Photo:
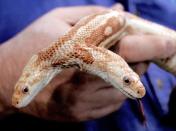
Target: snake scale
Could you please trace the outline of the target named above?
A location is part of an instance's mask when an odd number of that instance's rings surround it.
[[[103,11],[103,12],[87,16],[83,18],[68,32],[64,36],[60,37],[57,41],[46,48],[33,55],[32,57],[26,65],[21,75],[15,86],[14,93],[12,97],[12,103],[15,107],[19,108],[27,106],[44,87],[59,73],[66,68],[75,67],[83,71],[96,75],[100,77],[123,93],[123,94],[132,99],[138,98],[142,98],[145,94],[145,89],[138,76],[119,55],[114,53],[108,49],[120,40],[123,36],[136,33],[151,34],[165,36],[176,40],[176,32],[163,26],[154,23],[143,19],[136,16],[132,14],[124,12],[118,12],[113,10]],[[160,60],[152,60],[164,69],[176,75],[176,69],[174,68],[176,64],[176,55],[172,56],[172,57]]]

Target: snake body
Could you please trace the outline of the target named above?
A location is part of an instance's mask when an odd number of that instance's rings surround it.
[[[59,73],[66,68],[72,67],[76,67],[83,71],[96,75],[108,82],[128,97],[133,99],[138,98],[142,98],[145,94],[145,89],[143,85],[140,81],[139,77],[128,65],[120,56],[106,49],[113,45],[124,36],[130,34],[137,32],[148,33],[153,34],[162,35],[175,38],[175,32],[171,30],[153,23],[139,18],[131,14],[110,10],[103,12],[84,17],[66,34],[53,44],[39,52],[38,54],[33,55],[25,67],[23,71],[21,76],[15,86],[14,93],[12,99],[12,104],[18,108],[23,107],[29,104],[38,93]],[[175,73],[174,65],[175,56],[174,56],[166,60],[156,60],[156,64],[157,63],[166,69],[173,73]],[[154,27],[158,27],[160,29],[155,30],[151,27],[150,22]],[[159,34],[157,30],[159,30]]]

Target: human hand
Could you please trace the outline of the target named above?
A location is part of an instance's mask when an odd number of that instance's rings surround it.
[[[176,51],[176,45],[173,40],[159,36],[149,35],[139,34],[135,34],[133,35],[125,36],[125,37],[121,39],[119,43],[117,44],[115,48],[115,52],[116,52],[125,59],[128,63],[132,65],[131,67],[140,75],[142,75],[147,69],[149,62],[153,60],[167,58],[173,55]]]
[[[21,111],[25,112],[38,116],[49,119],[62,120],[76,120],[80,121],[85,120],[101,117],[112,112],[119,108],[123,101],[124,101],[125,97],[115,89],[109,85],[108,86],[105,82],[98,78],[91,81],[92,80],[87,80],[82,83],[80,81],[76,84],[71,80],[75,77],[77,76],[74,75],[71,79],[70,81],[65,83],[61,86],[57,84],[54,86],[50,84],[51,88],[59,90],[57,92],[53,90],[54,94],[57,94],[54,100],[53,99],[52,95],[52,91],[44,91],[43,95],[41,92],[41,96],[45,96],[45,100],[40,98],[44,98],[39,95],[38,96],[34,101],[35,102],[44,105],[36,105],[36,103],[33,107],[32,104],[23,110]],[[100,96],[104,96],[103,101],[99,101],[99,105],[98,102],[99,98],[100,100]],[[58,83],[58,81],[62,78],[58,78],[56,83]],[[50,96],[49,99],[46,99],[46,96]],[[86,80],[86,76],[81,76]],[[55,102],[59,99],[60,97],[59,102]],[[59,86],[58,89],[54,87]],[[88,92],[91,92],[91,96],[89,95],[90,93]],[[32,110],[36,108],[38,109],[36,110]],[[43,110],[39,112],[37,110]],[[50,103],[54,103],[55,104],[50,104]],[[74,104],[73,102],[69,101],[74,101]],[[87,81],[90,83],[86,84],[88,82]],[[91,88],[92,90],[89,89]]]
[[[31,104],[25,108],[19,110],[19,111],[34,115],[41,118],[59,120],[68,120],[66,121],[75,120],[79,121],[86,120],[93,118],[97,118],[105,115],[110,113],[120,107],[125,98],[122,94],[115,89],[106,84],[104,81],[99,78],[87,75],[82,75],[82,77],[87,80],[83,82],[74,83],[73,79],[77,73],[74,69],[64,70],[61,75],[57,77],[49,84],[47,88],[41,92]],[[61,36],[73,26],[81,17],[97,12],[104,10],[106,9],[102,7],[93,6],[95,7],[84,7],[64,8],[56,9],[48,13],[33,23],[15,37],[10,40],[5,44],[1,46],[0,50],[2,58],[0,62],[1,68],[1,74],[3,74],[3,78],[0,78],[1,83],[4,88],[0,91],[0,95],[5,106],[5,107],[12,108],[10,99],[12,94],[14,85],[17,80],[18,79],[23,68],[28,59],[35,53],[46,46],[59,36]],[[26,43],[29,46],[26,49]]]
[[[108,114],[118,109],[125,99],[123,95],[116,90],[99,79],[92,79],[94,80],[86,79],[88,75],[84,76],[80,76],[86,81],[82,82],[79,81],[76,85],[73,81],[73,78],[79,78],[74,74],[69,81],[60,85],[59,88],[54,88],[53,93],[49,92],[48,96],[53,99],[45,99],[50,101],[45,101],[44,108],[40,105],[38,106],[34,106],[44,111],[40,113],[34,110],[32,110],[28,107],[26,112],[25,108],[23,111],[34,115],[39,116],[43,118],[58,120],[75,121],[80,121],[98,118]],[[130,63],[137,63],[134,69],[141,75],[147,67],[143,62],[148,61],[155,59],[165,58],[172,55],[176,51],[172,50],[170,52],[166,51],[171,49],[175,46],[172,41],[166,38],[162,38],[158,36],[143,35],[143,39],[141,39],[141,36],[136,35],[130,36],[125,37],[120,41],[119,46],[119,54],[126,60]],[[40,98],[36,103],[41,103],[41,96],[39,94],[38,98]],[[136,44],[137,41],[145,41],[142,45],[140,42]],[[104,96],[103,99],[99,99],[101,95]],[[160,53],[156,50],[160,47]],[[134,46],[135,45],[137,50],[134,50]],[[155,45],[152,44],[153,41],[155,41]],[[92,93],[90,88],[93,87]],[[85,84],[88,82],[89,80],[89,84]],[[100,81],[100,86],[98,85]],[[51,87],[56,87],[55,85]],[[99,106],[97,103],[99,102]],[[90,95],[88,95],[91,94],[91,98]],[[45,96],[47,95],[42,95]],[[97,101],[98,98],[98,102]]]
[[[60,75],[55,78],[34,100],[30,105],[18,111],[23,112],[42,118],[63,121],[80,121],[98,118],[106,115],[118,109],[125,99],[123,95],[114,88],[107,84],[102,80],[96,77],[87,75],[78,72],[73,69],[70,69],[65,71]],[[5,75],[6,81],[10,79],[10,83],[4,85],[6,93],[1,93],[6,102],[8,107],[11,103],[9,100],[14,86],[13,85],[16,81],[19,76],[22,69],[28,58],[34,53],[46,46],[59,36],[63,35],[67,31],[82,17],[89,14],[104,10],[104,8],[100,7],[97,9],[93,9],[89,7],[88,12],[84,14],[82,8],[81,11],[77,8],[75,12],[77,14],[81,12],[82,16],[80,15],[74,15],[74,9],[67,8],[67,11],[64,12],[65,8],[57,9],[48,13],[36,21],[27,28],[17,36],[11,40],[1,47],[2,53],[3,55],[6,54],[2,49],[7,49],[10,51],[6,57],[10,57],[12,61],[4,64],[2,71]],[[149,57],[135,60],[138,55],[130,58],[129,50],[133,50],[132,46],[128,49],[130,45],[131,41],[129,40],[131,36],[127,36],[120,41],[119,46],[119,54],[123,57],[129,62],[142,62],[149,59]],[[75,83],[73,78],[80,78],[80,75],[83,80]],[[146,37],[146,43],[153,40]],[[7,74],[7,67],[11,67],[11,70]],[[158,43],[166,42],[165,38],[163,41],[158,40]],[[29,44],[29,49],[25,48],[25,44]],[[135,38],[133,41],[133,46],[136,41],[134,40],[140,40]],[[143,46],[136,45],[142,49],[143,49]],[[10,66],[14,64],[14,68]],[[135,53],[139,54],[136,50]],[[58,10],[61,12],[58,14]]]

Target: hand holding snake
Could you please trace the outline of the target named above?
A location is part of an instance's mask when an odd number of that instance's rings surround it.
[[[128,46],[129,42],[127,41],[128,37],[125,37],[125,39],[123,39],[119,42],[122,43],[123,43],[124,40],[126,44],[127,45],[123,44],[119,44],[121,45],[125,45],[124,46],[120,46],[119,52],[125,56],[126,57],[123,57],[128,59],[126,60],[130,62],[134,60],[136,63],[137,59],[135,61],[134,59],[136,58],[132,58],[130,57],[131,55],[128,56],[126,51],[125,50],[128,50],[126,49],[130,50],[132,48],[126,48],[131,46]],[[157,42],[159,39],[158,46],[160,42],[161,43],[166,43],[164,42],[169,40],[162,39],[164,40],[160,40],[159,37],[154,37]],[[151,36],[145,36],[143,37],[148,39],[149,38],[154,38]],[[150,57],[147,56],[147,53],[145,59],[144,57],[145,61],[147,58],[149,61]],[[140,38],[137,36],[132,36],[128,38],[132,38],[136,37],[138,39]],[[149,39],[148,42],[147,41],[144,45],[149,42],[150,44],[151,42]],[[135,52],[134,54],[132,52],[132,56],[133,55],[135,56]],[[157,55],[158,57],[160,56],[155,54],[155,58]],[[141,60],[138,61],[143,61],[141,57]],[[43,91],[43,92],[47,92],[45,91],[47,90]],[[169,53],[168,56],[170,55]],[[142,47],[141,48],[142,50]],[[124,48],[124,51],[123,50]]]

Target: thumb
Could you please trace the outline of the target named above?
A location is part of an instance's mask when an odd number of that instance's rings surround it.
[[[108,8],[106,8],[102,6],[77,6],[75,7],[68,7],[60,8],[56,9],[56,13],[58,13],[59,17],[64,21],[65,21],[70,24],[73,25],[77,22],[83,17],[88,15],[101,12],[106,10]]]

